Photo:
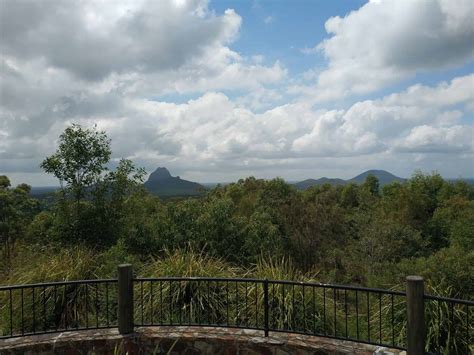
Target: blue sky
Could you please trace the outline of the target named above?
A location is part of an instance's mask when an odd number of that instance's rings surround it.
[[[232,45],[232,49],[245,56],[263,55],[265,63],[272,63],[276,61],[282,61],[292,77],[299,77],[306,71],[314,68],[325,67],[327,61],[322,53],[305,54],[301,51],[305,48],[312,48],[327,37],[324,25],[329,17],[338,15],[342,16],[360,7],[366,1],[292,1],[290,6],[288,1],[210,1],[210,8],[217,13],[222,13],[227,9],[234,9],[242,18],[242,23],[238,38]],[[185,101],[192,97],[198,97],[198,93],[194,95],[165,95],[158,98]],[[231,90],[227,93],[233,97],[236,93]]]
[[[364,5],[367,1],[344,0],[320,1],[297,0],[291,2],[279,0],[273,1],[252,1],[211,1],[210,7],[220,14],[229,8],[235,9],[243,18],[241,30],[237,41],[231,47],[242,54],[250,57],[256,53],[261,53],[267,62],[281,61],[289,71],[291,77],[296,77],[313,68],[324,68],[328,63],[322,52],[316,52],[309,54],[302,53],[303,48],[312,48],[329,36],[324,25],[328,18],[335,16],[344,16]],[[426,73],[419,73],[413,77],[370,94],[359,97],[357,99],[371,99],[402,90],[411,85],[418,83],[433,85],[441,81],[449,80],[454,77],[461,76],[474,72],[474,65],[472,61],[463,66],[433,71]],[[352,103],[356,99],[347,102]]]
[[[332,16],[343,16],[351,11],[359,8],[366,1],[307,1],[297,0],[290,3],[286,1],[212,1],[210,5],[216,12],[221,13],[229,8],[235,9],[243,18],[239,39],[234,43],[233,48],[244,55],[251,56],[257,53],[261,53],[271,62],[278,60],[284,62],[291,75],[297,75],[316,66],[325,66],[326,60],[322,54],[302,55],[301,49],[313,47],[327,37],[324,25],[327,19]]]
[[[56,184],[55,180],[41,171],[39,165],[43,158],[55,151],[57,138],[64,128],[73,123],[104,129],[112,140],[113,163],[124,156],[150,172],[159,166],[167,166],[174,175],[197,181],[230,181],[252,175],[261,178],[282,177],[291,181],[324,176],[349,178],[369,169],[384,169],[406,178],[416,170],[440,172],[445,177],[474,177],[474,4],[471,0],[353,1],[247,1],[163,0],[62,2],[51,0],[41,2],[4,0],[0,21],[0,60],[0,174],[7,174],[14,183],[26,182],[37,186]]]

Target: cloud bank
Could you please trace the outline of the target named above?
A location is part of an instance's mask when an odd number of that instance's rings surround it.
[[[0,13],[1,48],[0,121],[0,173],[38,185],[52,181],[39,174],[39,161],[55,150],[55,139],[66,126],[74,122],[105,129],[112,139],[115,160],[124,155],[150,170],[158,166],[168,166],[181,175],[203,181],[228,180],[253,174],[262,177],[281,175],[290,179],[327,175],[347,177],[366,168],[381,167],[405,176],[417,168],[439,171],[448,176],[473,176],[474,139],[474,74],[461,75],[435,84],[418,84],[370,99],[357,99],[358,95],[372,93],[418,74],[462,66],[474,60],[473,2],[469,1],[385,1],[371,2],[343,17],[332,17],[326,21],[327,38],[311,51],[321,51],[328,60],[324,70],[313,72],[303,84],[297,85],[282,61],[268,62],[260,52],[248,57],[232,49],[239,36],[243,18],[232,9],[217,14],[206,1],[137,1],[109,2],[3,1]],[[289,92],[292,98],[282,103]]]

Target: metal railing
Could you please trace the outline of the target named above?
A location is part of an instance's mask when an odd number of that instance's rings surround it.
[[[426,348],[435,353],[469,354],[473,330],[470,313],[474,302],[424,295],[422,279],[407,281],[407,292],[360,287],[300,282],[237,278],[189,278],[177,277],[155,278],[133,278],[131,265],[119,266],[119,279],[62,282],[0,287],[0,338],[5,338],[70,330],[107,328],[118,327],[121,334],[133,332],[135,326],[214,326],[262,330],[267,337],[270,332],[287,332],[321,336],[401,349],[412,349],[411,353],[418,354],[416,347]]]
[[[41,334],[75,330],[96,329],[117,327],[118,322],[117,313],[117,279],[109,279],[105,280],[89,280],[43,283],[24,285],[0,286],[0,339],[37,334]]]
[[[134,326],[176,325],[228,327],[263,330],[267,336],[269,332],[287,332],[322,336],[402,349],[405,348],[404,324],[395,323],[395,310],[405,309],[405,292],[326,284],[254,279],[190,278],[138,278],[134,279]]]

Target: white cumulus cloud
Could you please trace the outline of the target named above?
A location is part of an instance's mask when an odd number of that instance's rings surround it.
[[[403,1],[383,0],[369,3],[343,17],[331,17],[325,24],[329,37],[312,49],[306,48],[305,53],[318,50],[328,59],[328,67],[319,74],[314,85],[297,87],[292,90],[306,93],[318,101],[331,100],[355,94],[366,94],[380,89],[386,86],[410,77],[420,72],[450,68],[464,64],[474,59],[474,48],[473,44],[474,32],[474,2],[470,0],[451,1],[447,0],[435,0],[431,1],[419,0]]]

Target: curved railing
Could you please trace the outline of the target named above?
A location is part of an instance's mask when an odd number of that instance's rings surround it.
[[[275,280],[247,279],[187,278],[140,278],[134,280],[135,310],[135,326],[170,325],[211,326],[252,329],[275,332],[287,332],[322,336],[396,348],[404,349],[404,326],[394,322],[395,309],[404,308],[405,292],[348,286]],[[386,312],[393,309],[394,313]]]
[[[14,337],[74,330],[109,328],[117,327],[118,323],[117,312],[118,297],[117,286],[117,279],[99,279],[97,280],[88,280],[55,282],[8,286],[0,286],[0,339]]]
[[[262,330],[267,336],[269,332],[287,332],[328,337],[402,349],[407,349],[407,310],[409,306],[406,292],[360,287],[288,281],[235,278],[196,278],[169,277],[165,278],[133,278],[122,288],[118,279],[59,282],[0,287],[0,338],[5,338],[82,329],[114,328],[126,323],[128,316],[131,328],[135,326],[208,326],[229,327]],[[425,313],[427,348],[435,353],[469,353],[473,330],[471,311],[474,302],[426,295],[422,295]],[[120,311],[119,304],[123,306],[128,300],[131,317]]]

